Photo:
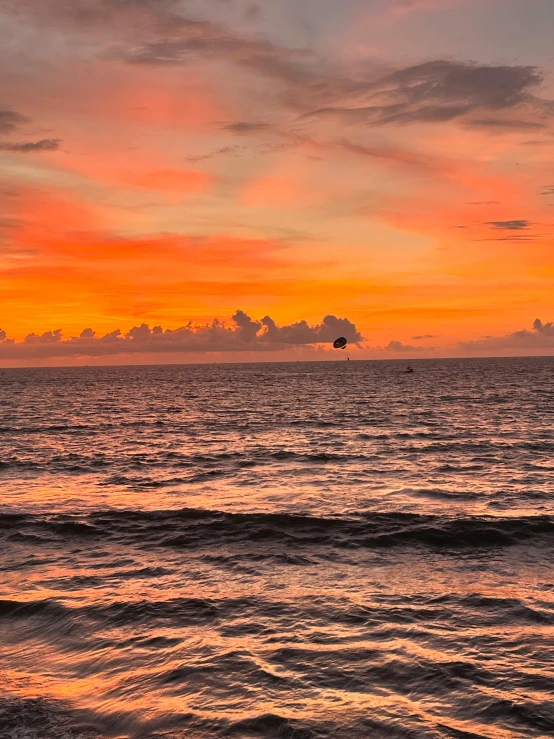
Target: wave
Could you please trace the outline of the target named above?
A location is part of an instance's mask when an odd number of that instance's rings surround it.
[[[486,696],[472,691],[472,706],[458,694],[451,695],[455,716],[427,714],[423,720],[419,714],[409,715],[402,712],[400,720],[388,709],[373,715],[353,710],[346,721],[331,710],[328,716],[308,710],[303,717],[286,710],[267,712],[244,711],[242,718],[237,710],[231,718],[212,710],[210,714],[188,710],[180,713],[169,711],[152,719],[122,710],[105,713],[99,710],[78,709],[67,702],[48,698],[24,698],[8,695],[0,697],[0,721],[8,736],[30,739],[105,739],[116,735],[137,738],[177,739],[184,736],[196,739],[259,737],[290,739],[405,739],[480,739],[490,735],[490,726],[502,725],[505,736],[531,735],[547,736],[552,724],[552,710],[549,704],[523,700],[515,701]],[[232,689],[230,699],[236,698],[237,691]]]
[[[223,635],[231,637],[263,631],[267,636],[272,623],[280,634],[282,625],[301,621],[314,627],[334,625],[378,629],[381,639],[401,638],[409,627],[415,639],[419,628],[422,638],[429,635],[429,625],[461,628],[503,626],[554,626],[554,611],[551,605],[526,602],[524,598],[491,596],[476,592],[465,595],[450,593],[426,595],[374,595],[363,605],[346,597],[327,594],[311,597],[301,595],[284,599],[256,594],[231,597],[175,597],[164,600],[160,592],[160,599],[117,600],[105,603],[71,604],[52,598],[30,600],[0,599],[0,620],[37,620],[51,623],[55,629],[66,630],[70,621],[82,629],[82,638],[86,637],[85,621],[96,622],[105,626],[116,627],[158,623],[188,625],[216,624]],[[335,661],[340,656],[332,651],[340,649],[340,655],[354,657],[334,640],[327,644],[318,629],[314,631],[309,645],[292,646],[293,639],[274,654],[274,661],[284,665],[290,661],[307,662],[309,653],[317,660],[319,653]],[[363,648],[351,646],[357,653]],[[79,650],[83,644],[74,646]]]
[[[32,739],[100,739],[101,735],[99,727],[92,725],[91,714],[83,711],[72,710],[64,703],[50,699],[40,698],[25,698],[4,694],[0,699],[0,725],[3,730],[2,736]]]
[[[94,512],[87,515],[63,514],[45,516],[26,514],[0,514],[0,537],[11,540],[27,536],[30,545],[35,538],[40,545],[43,541],[87,537],[106,538],[135,545],[198,549],[234,543],[275,547],[279,551],[286,548],[328,547],[351,549],[421,546],[449,550],[503,547],[524,543],[554,546],[554,518],[546,515],[518,517],[455,517],[394,512],[365,512],[349,517],[320,517],[287,513],[232,513],[213,510],[186,508],[172,511],[151,511],[115,510]]]
[[[49,434],[78,431],[96,430],[101,427],[84,424],[44,424],[45,425],[33,426],[16,426],[10,427],[4,426],[0,426],[0,434]]]

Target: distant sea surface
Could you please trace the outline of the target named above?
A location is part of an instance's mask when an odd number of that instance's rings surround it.
[[[286,739],[516,739],[554,735],[554,358],[416,361],[411,375],[400,362],[357,362],[0,370],[0,737],[11,739],[89,739],[112,736],[139,739],[277,738]]]

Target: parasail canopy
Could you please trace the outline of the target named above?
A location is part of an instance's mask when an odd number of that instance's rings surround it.
[[[334,341],[333,346],[334,348],[339,349],[343,349],[346,347],[347,343],[347,339],[344,337],[339,337]]]

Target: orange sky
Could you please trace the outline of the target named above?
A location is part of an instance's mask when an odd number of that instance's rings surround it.
[[[68,5],[49,0],[25,0],[0,6],[0,364],[57,363],[336,358],[321,324],[327,314],[350,321],[353,357],[404,357],[479,354],[554,354],[554,252],[554,96],[550,46],[554,15],[550,0],[432,0],[409,3],[394,0],[288,1],[76,0]],[[145,333],[138,344],[95,345],[102,336],[120,329],[122,338],[142,323],[171,331],[190,324],[188,333],[163,350]],[[232,319],[238,309],[257,321],[268,315],[282,330],[273,346],[262,325],[248,337]],[[216,319],[231,331],[221,346],[196,339]],[[303,320],[314,330],[310,335],[287,330]],[[78,345],[67,343],[85,329],[94,331]]]

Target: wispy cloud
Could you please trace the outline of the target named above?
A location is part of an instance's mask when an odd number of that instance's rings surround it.
[[[60,139],[43,139],[35,142],[18,142],[14,143],[10,142],[0,142],[0,151],[3,151],[23,154],[27,153],[45,151],[52,151],[58,149],[60,144]]]
[[[241,147],[233,146],[224,146],[205,154],[193,155],[188,155],[184,157],[186,162],[196,163],[220,156],[227,155],[237,156],[243,150]]]
[[[486,130],[523,130],[543,127],[554,113],[554,102],[537,95],[544,81],[544,73],[535,66],[487,64],[441,58],[401,67],[389,64],[385,73],[382,65],[367,63],[363,74],[319,56],[310,49],[281,46],[266,39],[232,30],[220,24],[188,16],[186,6],[175,0],[120,0],[116,3],[105,0],[76,0],[71,3],[59,3],[54,0],[26,0],[18,4],[17,13],[41,22],[45,19],[69,26],[76,34],[97,36],[103,42],[99,54],[104,58],[118,58],[131,64],[155,67],[187,65],[199,60],[219,60],[278,82],[273,94],[285,106],[308,120],[337,117],[346,122],[365,126],[404,125],[415,123],[445,123],[455,120]],[[238,120],[227,127],[237,133],[256,133],[268,124]],[[404,1],[395,7],[407,9],[425,7],[430,3]],[[8,117],[11,111],[3,111],[6,126],[19,122]],[[252,3],[250,13],[258,14],[256,5]]]
[[[486,118],[484,119],[469,119],[467,122],[468,125],[484,129],[491,129],[497,131],[505,130],[506,131],[523,131],[541,129],[546,127],[546,123],[529,120],[525,120],[493,118]]]
[[[498,230],[519,231],[528,229],[531,225],[529,221],[525,219],[514,219],[516,220],[497,221],[493,221],[487,222],[487,224]]]
[[[29,122],[29,119],[25,116],[12,110],[0,109],[0,133],[4,134],[11,133],[23,124]]]
[[[265,131],[271,128],[270,124],[263,122],[236,121],[236,122],[227,123],[222,126],[222,130],[238,134],[247,134]]]
[[[328,82],[328,93],[334,92],[335,99],[327,106],[317,108],[305,114],[308,118],[334,116],[353,124],[382,126],[387,124],[438,123],[467,118],[473,126],[478,126],[481,119],[483,128],[490,128],[494,125],[520,128],[529,122],[525,120],[498,119],[499,114],[532,111],[531,128],[542,122],[536,120],[537,116],[550,117],[554,112],[553,102],[537,97],[535,93],[543,82],[543,75],[536,67],[526,66],[490,65],[440,59],[394,70],[378,79],[355,85],[350,81],[350,91],[344,81]],[[485,111],[496,113],[495,124],[491,124],[491,118],[477,119],[467,117]]]

